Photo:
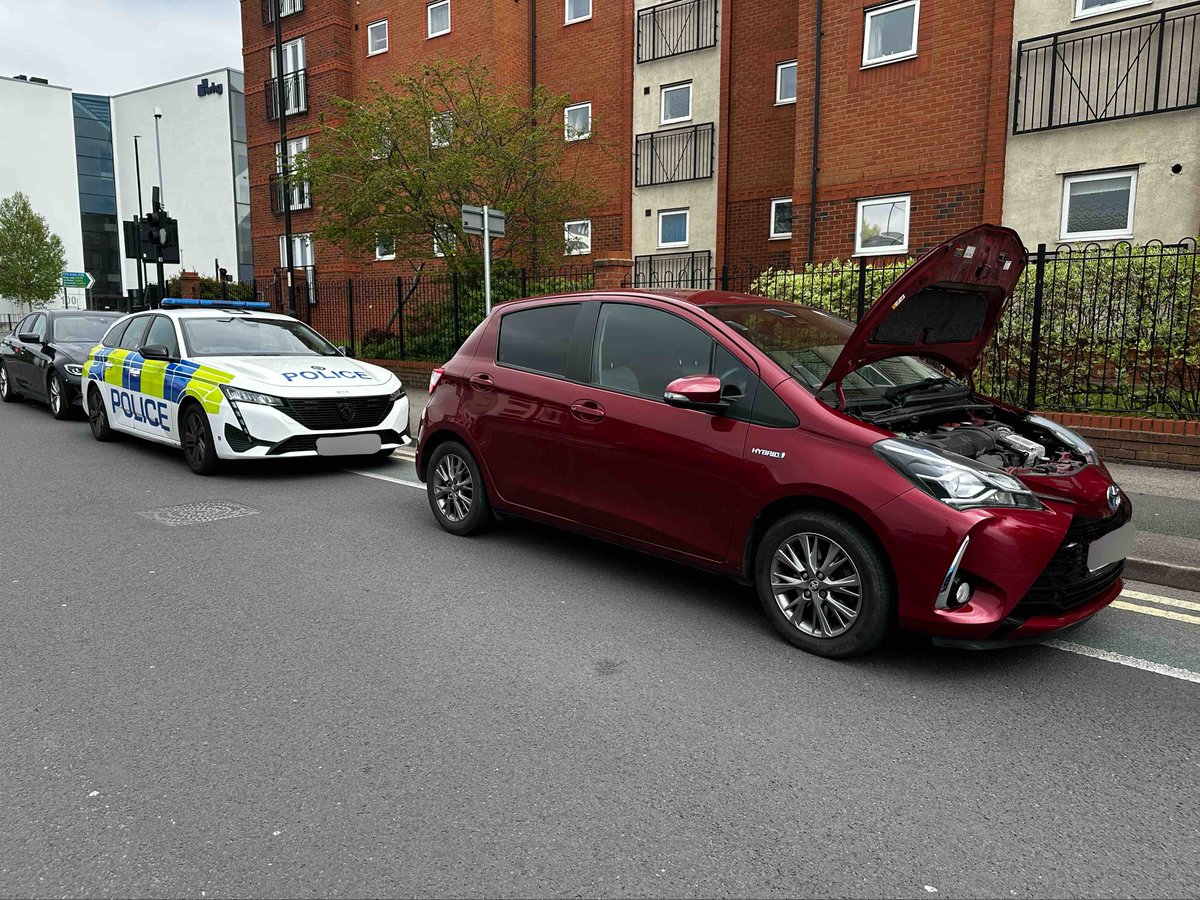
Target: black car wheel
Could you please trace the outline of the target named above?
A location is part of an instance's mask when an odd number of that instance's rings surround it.
[[[211,429],[205,412],[199,404],[193,403],[183,412],[181,432],[182,438],[181,442],[186,463],[193,472],[200,475],[211,475],[219,469],[220,461],[217,456]]]
[[[7,403],[17,402],[20,399],[10,378],[7,367],[3,361],[0,361],[0,401]]]
[[[90,388],[87,396],[88,416],[89,424],[92,435],[97,441],[106,442],[113,440],[115,434],[110,425],[100,390],[93,384]]]
[[[450,533],[463,536],[479,533],[492,523],[490,505],[479,467],[470,451],[458,442],[450,441],[435,448],[429,463],[427,490],[430,506],[439,525]]]
[[[47,380],[47,394],[50,409],[55,419],[62,420],[70,418],[73,411],[72,407],[70,389],[59,373],[55,370],[51,370]]]

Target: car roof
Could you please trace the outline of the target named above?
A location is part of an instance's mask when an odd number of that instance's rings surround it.
[[[691,289],[624,288],[612,290],[593,290],[530,298],[520,302],[544,301],[569,299],[577,301],[602,301],[617,298],[661,300],[692,305],[699,307],[720,304],[775,305],[792,301],[783,301],[761,296],[729,291],[710,289]]]
[[[36,312],[45,312],[51,318],[66,315],[78,315],[118,318],[127,314],[118,310],[67,309],[63,308],[58,308],[54,309],[43,309]]]
[[[155,309],[141,310],[134,314],[160,314],[176,319],[192,318],[229,319],[230,317],[295,321],[292,317],[267,311],[249,310],[234,308],[229,309],[215,308],[189,308],[171,309]]]

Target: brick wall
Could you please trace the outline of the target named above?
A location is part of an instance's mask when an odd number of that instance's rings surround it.
[[[1194,470],[1200,470],[1200,420],[1170,420],[1068,413],[1040,413],[1075,430],[1093,445],[1105,461]]]

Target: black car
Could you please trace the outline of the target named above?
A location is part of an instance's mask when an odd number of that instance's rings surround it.
[[[37,311],[25,317],[11,334],[0,340],[0,401],[13,402],[23,396],[48,403],[55,418],[66,419],[81,401],[81,378],[83,365],[89,353],[116,319],[125,314],[117,312],[61,309]]]

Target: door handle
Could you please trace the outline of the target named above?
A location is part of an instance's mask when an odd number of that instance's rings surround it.
[[[114,363],[110,361],[105,361],[104,364],[104,368],[108,369],[113,367]]]
[[[588,400],[575,401],[571,406],[570,410],[573,416],[578,419],[585,422],[598,422],[605,417],[605,410],[597,401]]]
[[[485,373],[476,373],[470,377],[469,381],[472,386],[481,391],[487,392],[493,390],[494,383],[491,377]]]
[[[130,369],[129,372],[131,376],[140,376],[142,371],[141,369]]]

